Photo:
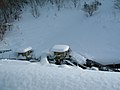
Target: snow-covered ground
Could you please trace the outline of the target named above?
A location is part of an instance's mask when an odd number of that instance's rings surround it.
[[[99,9],[99,10],[94,13],[92,17],[86,17],[84,12],[80,8],[76,9],[74,8],[70,8],[62,9],[60,12],[55,9],[43,8],[41,11],[41,16],[36,19],[30,14],[27,9],[23,14],[23,16],[19,22],[15,22],[14,28],[12,31],[8,31],[5,36],[4,40],[0,44],[0,50],[8,49],[12,49],[12,52],[15,52],[21,49],[28,47],[32,47],[35,52],[35,56],[39,57],[41,55],[46,52],[48,52],[51,47],[57,44],[65,44],[70,46],[73,51],[77,52],[76,57],[80,55],[90,59],[96,60],[98,62],[104,64],[116,63],[120,63],[120,35],[119,37],[120,31],[120,19],[119,12],[113,8],[113,0],[101,0],[102,4]],[[0,60],[0,90],[62,90],[100,90],[120,90],[120,72],[107,72],[87,70],[83,70],[78,67],[73,67],[62,65],[62,66],[46,64],[38,62],[39,63],[32,63],[24,61],[6,60]],[[6,54],[0,55],[0,57],[13,57],[8,53]],[[89,1],[91,0],[86,0]]]
[[[11,61],[4,60],[0,61],[0,90],[120,90],[120,73],[112,72],[100,72],[88,70],[82,70],[81,68],[77,67],[73,67],[62,65],[64,66],[50,65],[43,65],[40,63],[34,63],[19,61]]]
[[[15,51],[20,48],[25,48],[31,46],[35,51],[38,56],[43,52],[48,50],[50,48],[56,44],[63,44],[70,45],[71,49],[86,57],[91,59],[91,58],[99,62],[104,64],[113,63],[120,63],[120,42],[119,38],[120,30],[120,20],[119,13],[113,8],[113,4],[112,0],[108,1],[109,0],[101,0],[102,4],[102,6],[100,6],[99,10],[94,13],[92,17],[86,17],[84,12],[79,8],[77,9],[73,8],[63,9],[60,11],[55,10],[57,9],[42,8],[40,17],[36,19],[30,14],[28,10],[24,11],[22,19],[18,22],[15,22],[14,29],[12,32],[8,32],[6,35],[5,39],[0,44],[0,49],[7,48],[9,48]]]

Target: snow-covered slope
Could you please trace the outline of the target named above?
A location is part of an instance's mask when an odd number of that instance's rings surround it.
[[[78,9],[73,8],[69,9],[62,9],[61,11],[57,11],[53,8],[54,9],[45,8],[41,11],[41,15],[40,17],[36,19],[30,14],[28,10],[27,10],[23,13],[23,17],[20,21],[15,23],[14,29],[12,32],[8,32],[3,42],[2,41],[0,45],[1,50],[3,48],[11,48],[13,51],[19,48],[25,48],[29,46],[33,47],[33,48],[38,56],[44,51],[45,51],[52,47],[53,45],[58,44],[65,44],[70,45],[70,46],[74,52],[75,51],[84,56],[88,58],[91,58],[99,62],[104,64],[113,63],[120,63],[120,42],[119,38],[120,30],[120,20],[119,13],[113,8],[113,4],[112,0],[101,0],[102,4],[97,12],[96,12],[90,17],[86,17],[85,14],[80,8]]]
[[[81,68],[77,67],[60,66],[52,65],[43,65],[40,63],[34,63],[19,61],[12,61],[2,60],[4,61],[0,61],[0,90],[120,90],[120,73],[106,72],[102,72],[83,70]]]
[[[61,11],[57,11],[53,8],[54,9],[45,8],[41,10],[41,16],[35,20],[32,16],[27,9],[23,14],[23,16],[19,22],[15,22],[14,28],[12,31],[8,31],[5,36],[4,40],[0,44],[0,50],[7,49],[12,49],[12,52],[31,46],[34,49],[36,56],[44,55],[51,47],[57,44],[65,44],[70,45],[71,49],[78,53],[74,53],[79,60],[81,55],[90,59],[93,59],[103,64],[114,63],[120,63],[120,42],[119,38],[120,30],[120,21],[119,12],[113,9],[113,4],[112,0],[100,0],[102,3],[102,5],[97,12],[96,12],[90,17],[86,17],[84,12],[79,9],[72,8],[62,9]],[[36,63],[31,63],[26,61],[8,60],[0,60],[0,90],[120,90],[120,72],[108,72],[98,71],[84,70],[78,67],[74,67],[62,65],[62,66],[57,65],[45,64],[46,58],[44,58],[40,64],[40,62]],[[7,54],[0,55],[0,57],[11,57],[8,52]],[[92,0],[85,0],[90,1]]]

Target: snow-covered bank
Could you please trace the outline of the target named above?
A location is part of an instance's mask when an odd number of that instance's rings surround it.
[[[114,10],[112,0],[108,1],[109,0],[101,0],[102,4],[98,11],[94,13],[92,17],[86,17],[83,11],[81,11],[79,7],[79,9],[70,8],[72,9],[63,9],[60,11],[56,11],[56,9],[52,9],[46,8],[41,11],[41,13],[40,17],[36,19],[30,15],[28,11],[23,12],[23,17],[20,21],[16,23],[14,27],[15,27],[13,31],[6,34],[6,36],[2,43],[1,41],[0,43],[0,49],[7,48],[9,48],[15,51],[20,48],[23,48],[29,46],[33,47],[33,48],[38,56],[40,56],[44,51],[48,51],[49,48],[56,44],[63,44],[70,45],[71,49],[86,57],[91,59],[91,58],[103,64],[114,63],[120,63],[120,45],[119,35],[120,33],[120,20],[119,13]]]
[[[101,72],[88,70],[83,70],[78,67],[61,66],[51,65],[42,65],[39,63],[33,63],[18,61],[11,61],[4,60],[0,61],[0,90],[62,90],[89,90],[119,90],[120,88],[120,73],[105,72]]]

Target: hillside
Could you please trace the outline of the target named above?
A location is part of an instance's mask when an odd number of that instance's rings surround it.
[[[120,21],[119,12],[113,8],[113,4],[112,0],[110,1],[105,0],[101,0],[102,6],[100,6],[99,10],[94,13],[92,17],[86,17],[84,12],[79,8],[72,8],[62,9],[61,11],[57,11],[53,6],[51,10],[50,8],[51,6],[46,7],[41,10],[41,16],[35,19],[29,12],[29,10],[24,10],[23,16],[19,22],[15,22],[14,29],[6,34],[5,38],[4,38],[3,42],[0,43],[0,47],[1,49],[5,48],[9,48],[15,51],[20,48],[22,48],[30,46],[35,50],[37,56],[40,56],[44,51],[48,51],[49,48],[56,44],[65,44],[70,45],[70,46],[74,52],[75,51],[84,56],[88,58],[93,59],[99,62],[104,64],[113,63],[120,63],[120,56],[119,58],[120,50],[120,45],[119,47],[120,42],[119,38],[120,28]]]
[[[93,13],[93,16],[87,17],[84,11],[81,10],[81,6],[76,8],[70,7],[63,8],[59,11],[53,6],[47,6],[42,8],[40,12],[40,17],[34,18],[30,13],[29,8],[25,8],[20,21],[15,22],[12,30],[6,32],[4,39],[0,44],[0,50],[11,49],[12,53],[8,53],[0,54],[0,58],[5,58],[12,57],[12,54],[18,50],[31,46],[33,48],[35,56],[38,57],[49,51],[50,48],[57,44],[64,44],[69,45],[74,52],[77,52],[77,55],[83,56],[87,58],[92,59],[98,62],[103,64],[107,64],[120,63],[120,39],[119,41],[120,35],[120,15],[119,17],[120,12],[113,8],[113,0],[100,0],[102,4],[97,11]],[[37,62],[32,63],[28,61],[13,60],[5,59],[0,59],[0,90],[120,90],[120,72],[112,72],[83,69],[79,67],[75,66],[61,65],[57,65],[45,63],[43,58],[43,63]],[[83,2],[80,5],[84,4],[84,0],[80,0]],[[89,2],[92,0],[85,0]]]

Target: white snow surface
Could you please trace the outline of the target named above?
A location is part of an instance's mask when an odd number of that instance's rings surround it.
[[[54,45],[50,51],[55,52],[64,52],[69,50],[69,46],[67,45]]]
[[[81,69],[82,68],[63,65],[62,66],[49,64],[50,65],[43,65],[40,63],[32,63],[25,61],[0,60],[0,90],[120,90],[120,73],[112,72],[107,72],[88,70],[83,70]]]
[[[120,63],[120,34],[120,21],[119,12],[113,8],[113,0],[101,0],[102,4],[96,12],[90,17],[86,17],[85,13],[79,8],[66,8],[59,11],[58,11],[53,7],[48,6],[48,7],[43,8],[39,11],[41,12],[40,17],[39,17],[35,19],[29,12],[29,10],[25,10],[23,14],[23,16],[19,22],[15,22],[14,29],[11,31],[6,33],[4,40],[0,43],[0,48],[9,48],[15,51],[19,49],[17,48],[21,48],[31,46],[35,52],[36,57],[37,56],[41,56],[42,52],[47,51],[52,47],[57,44],[62,44],[69,45],[73,51],[75,51],[83,56],[94,60],[100,62],[98,63],[107,64],[116,63]],[[86,0],[89,1],[91,0]]]
[[[31,48],[33,47],[28,46],[30,47],[24,48],[23,47],[15,51],[18,52],[26,52],[33,49]]]
[[[7,48],[12,49],[11,54],[8,52],[1,55],[0,53],[0,58],[10,57],[15,55],[11,55],[17,50],[26,47],[31,46],[34,51],[34,54],[38,57],[43,56],[42,60],[41,62],[31,63],[26,61],[8,60],[0,60],[0,90],[120,90],[120,72],[111,72],[97,71],[97,69],[93,67],[94,70],[84,70],[79,67],[70,66],[64,65],[58,66],[60,65],[49,64],[46,57],[46,53],[49,49],[55,45],[62,44],[69,45],[74,53],[75,57],[80,63],[84,63],[85,59],[87,58],[95,60],[100,63],[104,64],[115,63],[120,63],[120,18],[119,14],[120,14],[117,10],[113,9],[113,0],[100,0],[102,3],[102,5],[97,12],[94,13],[92,17],[86,17],[84,12],[79,9],[71,8],[67,8],[57,11],[53,6],[50,10],[49,6],[42,9],[40,17],[36,18],[32,17],[32,16],[27,9],[23,14],[23,16],[19,22],[15,22],[14,28],[12,31],[8,31],[5,36],[4,40],[0,44],[0,49],[2,50]],[[91,1],[87,0],[85,1]]]

